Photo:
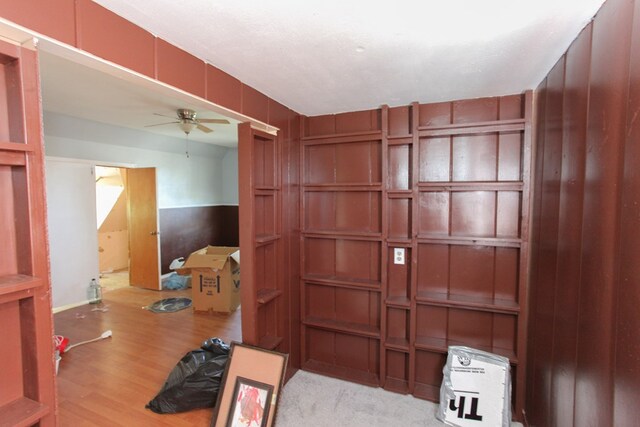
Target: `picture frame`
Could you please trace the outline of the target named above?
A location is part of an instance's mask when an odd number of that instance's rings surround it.
[[[238,376],[236,379],[229,415],[226,427],[266,427],[271,406],[270,404],[274,386]]]
[[[232,341],[230,349],[228,362],[223,376],[219,393],[211,422],[211,427],[270,427],[274,424],[278,400],[283,384],[289,355]]]

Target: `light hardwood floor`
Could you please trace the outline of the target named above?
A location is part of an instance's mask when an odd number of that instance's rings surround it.
[[[58,313],[54,317],[55,333],[68,337],[72,343],[94,338],[110,328],[114,337],[72,349],[67,353],[63,354],[57,379],[58,399],[58,425],[63,426],[209,426],[212,409],[198,410],[169,415],[158,415],[145,408],[145,404],[154,397],[161,387],[170,371],[185,353],[200,346],[201,342],[210,337],[219,337],[228,343],[241,340],[240,309],[231,315],[195,313],[189,308],[175,313],[156,314],[141,308],[163,298],[178,296],[190,296],[190,291],[151,291],[128,287],[105,292],[103,299],[107,312],[91,311],[96,307],[88,305]]]

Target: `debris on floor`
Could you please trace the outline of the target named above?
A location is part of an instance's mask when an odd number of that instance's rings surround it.
[[[148,306],[143,308],[156,313],[167,313],[176,312],[187,308],[192,305],[192,301],[190,298],[182,297],[175,297],[171,298],[168,298],[157,301],[152,304]]]

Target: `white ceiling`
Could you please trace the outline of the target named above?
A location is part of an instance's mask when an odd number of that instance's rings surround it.
[[[391,1],[357,0],[192,0],[187,3],[173,0],[94,0],[98,3],[164,39],[225,71],[299,113],[311,115],[376,108],[382,104],[401,105],[415,101],[432,102],[516,93],[535,88],[605,0],[397,0]]]
[[[153,113],[175,117],[177,108],[189,108],[197,111],[197,118],[224,118],[230,121],[230,125],[206,124],[214,131],[208,134],[194,129],[189,135],[189,140],[231,147],[237,146],[237,121],[209,110],[207,104],[193,97],[183,96],[167,88],[150,84],[142,85],[66,59],[41,49],[39,54],[41,74],[43,109],[47,111],[118,126],[176,138],[184,141],[185,135],[177,124],[149,127],[145,126],[176,121],[170,118],[158,116]]]

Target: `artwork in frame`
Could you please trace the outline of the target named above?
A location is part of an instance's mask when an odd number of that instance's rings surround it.
[[[219,392],[210,427],[270,427],[274,425],[278,398],[282,388],[289,355],[233,342]]]
[[[270,404],[274,386],[242,377],[237,377],[232,398],[232,405],[230,411],[230,415],[227,422],[227,427],[266,427],[269,414]]]

